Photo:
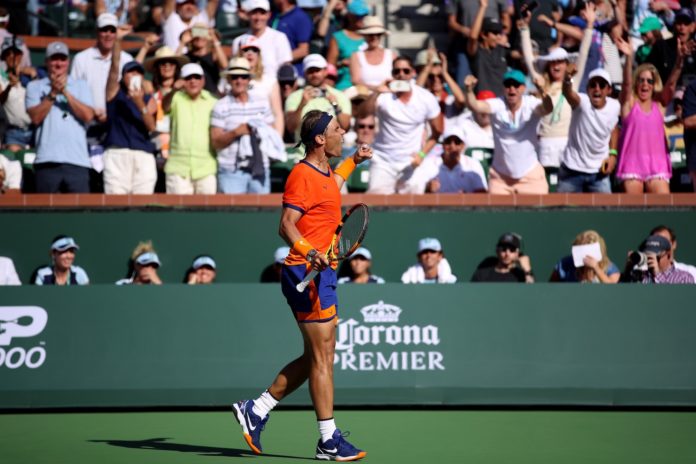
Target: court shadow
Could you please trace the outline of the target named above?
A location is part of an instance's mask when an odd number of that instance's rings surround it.
[[[89,442],[98,443],[104,443],[113,446],[136,449],[163,451],[172,451],[184,453],[194,453],[203,456],[232,457],[253,457],[257,456],[250,451],[241,449],[204,446],[169,442],[170,438],[153,438],[142,440],[88,440]],[[314,460],[306,457],[269,454],[264,453],[262,457],[272,457],[303,460]]]

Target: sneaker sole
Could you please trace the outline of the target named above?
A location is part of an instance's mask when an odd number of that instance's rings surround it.
[[[250,435],[246,426],[246,422],[244,416],[235,403],[232,407],[234,411],[234,417],[241,427],[243,432],[243,436],[248,445],[252,452],[259,455],[263,452],[253,445],[252,437]]]
[[[361,459],[365,457],[367,453],[365,451],[361,451],[358,455],[349,457],[336,457],[331,455],[323,454],[318,454],[314,457],[318,460],[321,460],[341,462],[345,462],[356,461]]]

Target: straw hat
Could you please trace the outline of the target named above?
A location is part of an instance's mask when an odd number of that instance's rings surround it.
[[[228,68],[220,73],[220,74],[224,76],[239,75],[250,75],[251,71],[249,62],[246,58],[242,57],[234,57],[229,60]]]
[[[363,20],[363,28],[359,29],[357,32],[362,35],[379,34],[390,34],[385,28],[382,22],[378,17],[374,16],[366,16]]]
[[[180,67],[189,62],[189,59],[186,57],[181,55],[177,55],[167,46],[162,46],[156,51],[154,56],[144,61],[144,67],[148,72],[153,73],[159,61],[166,60],[171,60],[176,61],[179,67]]]

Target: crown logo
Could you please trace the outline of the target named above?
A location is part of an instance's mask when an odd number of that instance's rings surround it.
[[[385,322],[394,323],[399,321],[399,316],[403,309],[393,305],[387,304],[380,300],[377,304],[367,306],[361,309],[360,311],[363,315],[365,322]]]

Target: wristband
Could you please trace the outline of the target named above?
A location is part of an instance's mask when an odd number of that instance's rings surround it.
[[[609,155],[612,156],[617,156],[618,154],[617,150],[615,149],[610,149],[609,151]]]
[[[338,175],[346,181],[356,167],[356,163],[352,157],[348,157],[342,162],[340,166],[337,167],[334,173]]]
[[[310,251],[314,250],[314,247],[303,237],[302,237],[294,243],[292,248],[297,252],[303,257],[306,257]]]
[[[426,153],[422,150],[418,152],[418,156],[422,159],[424,159],[426,157]]]

